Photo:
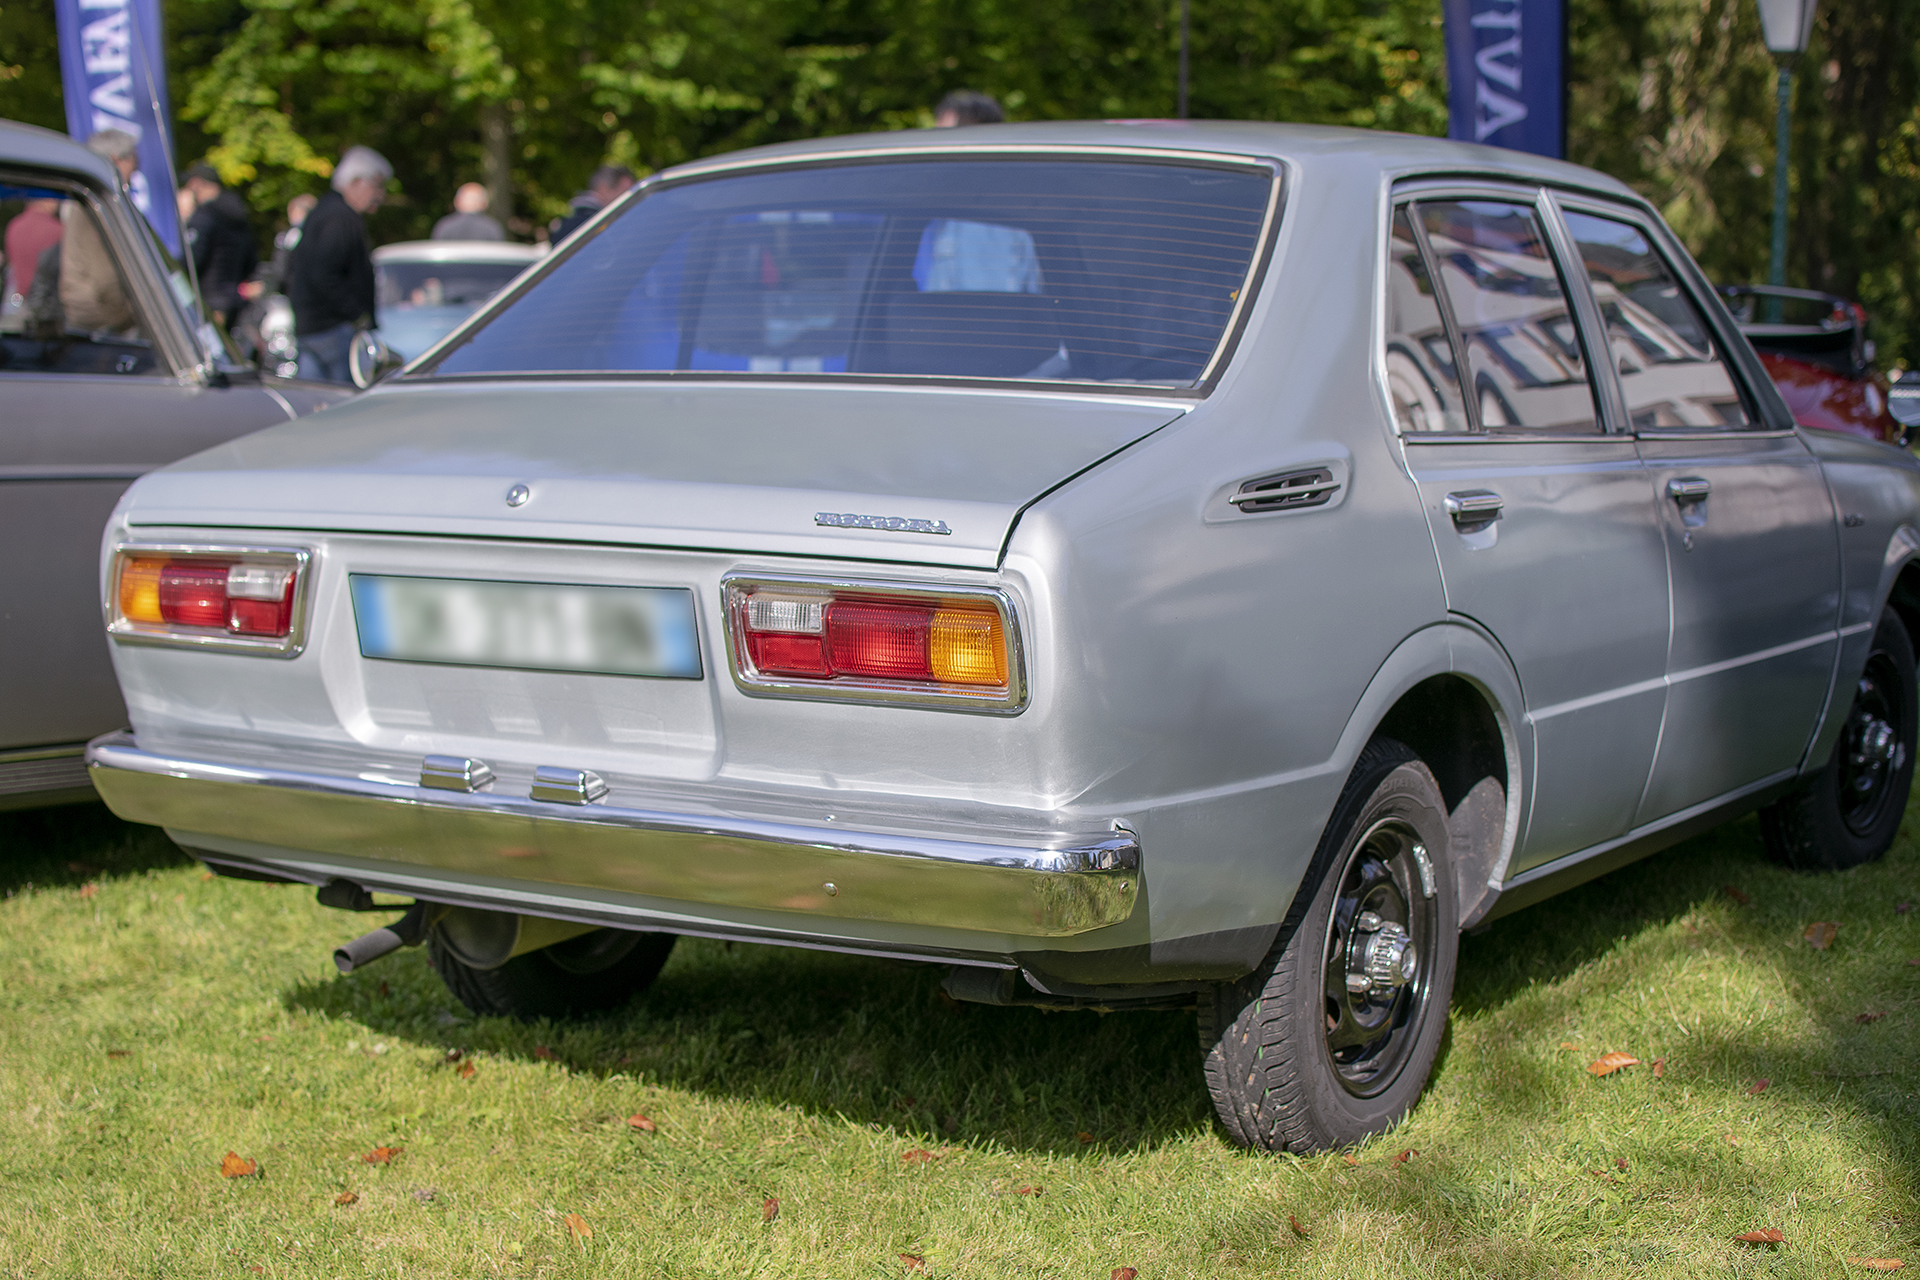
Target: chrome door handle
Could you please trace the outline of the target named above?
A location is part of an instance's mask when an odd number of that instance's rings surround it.
[[[1666,486],[1667,495],[1677,502],[1682,504],[1703,501],[1710,495],[1712,486],[1709,480],[1701,477],[1677,477],[1669,480]]]
[[[1502,497],[1494,491],[1480,489],[1451,492],[1446,494],[1443,500],[1444,508],[1456,525],[1483,525],[1501,518],[1504,504]]]

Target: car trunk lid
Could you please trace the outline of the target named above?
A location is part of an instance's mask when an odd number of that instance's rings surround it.
[[[658,383],[397,384],[306,419],[230,442],[146,477],[131,497],[130,523],[471,536],[733,550],[993,567],[1017,513],[1043,492],[1176,419],[1185,407],[1157,399],[870,386],[677,386]]]

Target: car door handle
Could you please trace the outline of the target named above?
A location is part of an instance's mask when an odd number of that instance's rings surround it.
[[[1466,490],[1447,493],[1444,497],[1443,504],[1446,511],[1456,525],[1483,525],[1502,518],[1504,503],[1501,495],[1489,490]]]
[[[1712,486],[1708,479],[1700,477],[1676,477],[1667,481],[1666,490],[1668,496],[1678,503],[1684,504],[1703,501],[1710,495]]]

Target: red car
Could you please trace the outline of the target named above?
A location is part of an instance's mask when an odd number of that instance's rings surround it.
[[[1720,289],[1743,334],[1748,338],[1797,422],[1806,427],[1852,433],[1906,447],[1911,442],[1920,419],[1920,378],[1896,387],[1872,367],[1874,343],[1865,336],[1868,318],[1863,307],[1838,296],[1817,291],[1774,286],[1732,285]]]

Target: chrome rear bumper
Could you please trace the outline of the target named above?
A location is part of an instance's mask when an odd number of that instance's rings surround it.
[[[716,907],[796,913],[794,932],[805,933],[804,917],[876,921],[1030,937],[1064,937],[1119,923],[1130,917],[1139,893],[1139,845],[1130,832],[1113,831],[1074,841],[1036,840],[1030,844],[982,843],[666,812],[602,803],[563,805],[490,791],[452,792],[348,777],[244,767],[151,754],[124,731],[95,739],[86,751],[94,787],[122,819],[163,826],[190,847],[196,836],[221,838],[308,855],[330,855],[523,883],[545,900],[566,896],[564,886]]]

